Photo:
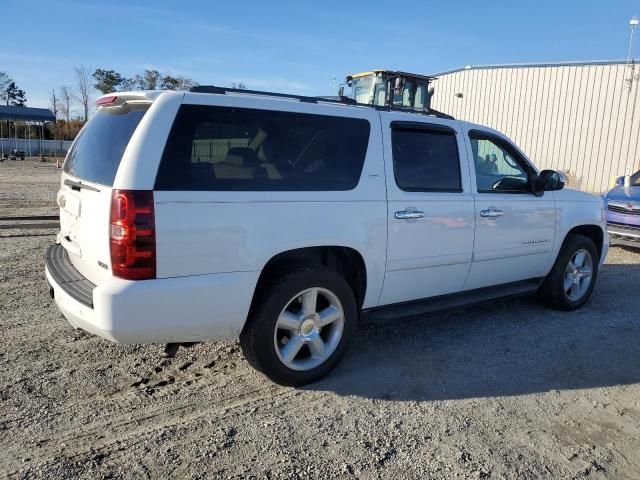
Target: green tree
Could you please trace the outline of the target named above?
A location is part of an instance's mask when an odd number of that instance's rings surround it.
[[[109,70],[97,69],[92,76],[96,79],[95,88],[103,93],[118,91],[155,90],[186,90],[198,84],[194,80],[181,75],[175,75],[163,74],[157,70],[153,69],[147,69],[141,74],[137,74],[132,77],[126,78],[113,70]]]
[[[6,90],[6,101],[7,105],[16,106],[25,106],[26,102],[26,95],[24,90],[18,88],[15,82],[11,81],[8,86]]]
[[[197,85],[197,83],[191,79],[180,75],[177,76],[165,75],[162,79],[160,86],[161,89],[172,90],[188,90],[193,87]]]
[[[95,80],[94,87],[104,94],[117,91],[125,80],[125,78],[121,75],[113,70],[96,69],[92,76]]]

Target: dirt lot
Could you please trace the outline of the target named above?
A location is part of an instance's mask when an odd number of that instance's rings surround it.
[[[54,239],[55,229],[4,229],[0,232],[0,474],[20,478],[206,478],[211,477],[312,478],[628,478],[640,478],[640,320],[637,291],[640,278],[640,253],[612,248],[592,300],[583,309],[569,314],[552,311],[527,298],[393,323],[363,325],[346,359],[328,379],[304,389],[280,388],[250,369],[234,342],[212,342],[181,350],[173,360],[161,358],[162,346],[120,346],[72,329],[49,300],[43,275],[42,253]],[[58,173],[50,164],[0,162],[0,215],[52,214]]]

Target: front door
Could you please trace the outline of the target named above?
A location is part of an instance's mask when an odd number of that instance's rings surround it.
[[[380,304],[390,304],[461,291],[468,274],[472,255],[474,224],[474,199],[470,189],[468,165],[459,124],[426,117],[427,122],[404,121],[408,115],[383,115],[384,148],[388,198],[388,252],[385,279]]]
[[[474,164],[472,179],[474,189],[476,222],[473,260],[465,290],[501,284],[538,277],[542,275],[550,257],[555,237],[555,201],[552,193],[548,192],[539,197],[532,195],[530,187],[530,176],[536,174],[535,170],[522,154],[507,139],[490,132],[472,130],[465,132]]]

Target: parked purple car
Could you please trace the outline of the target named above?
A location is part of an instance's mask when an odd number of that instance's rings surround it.
[[[640,170],[631,176],[631,184],[628,188],[624,186],[624,177],[619,177],[616,182],[616,186],[603,196],[607,205],[607,227],[610,237],[610,244],[617,244],[640,248]]]

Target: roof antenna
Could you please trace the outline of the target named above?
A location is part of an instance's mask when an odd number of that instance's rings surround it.
[[[629,23],[631,29],[629,43],[627,61],[626,65],[630,71],[629,77],[625,78],[625,87],[631,92],[633,82],[635,78],[635,63],[632,57],[632,52],[633,38],[634,32],[640,21],[637,16],[633,16]]]

